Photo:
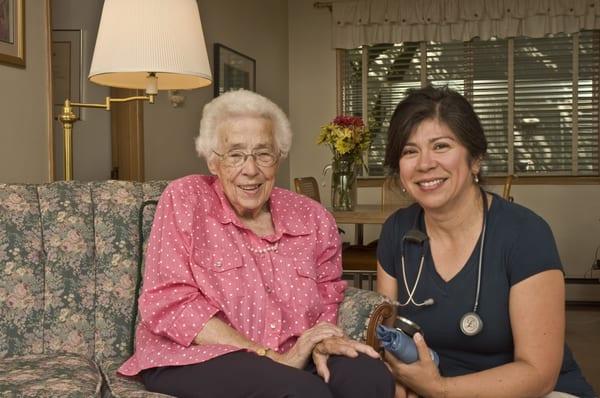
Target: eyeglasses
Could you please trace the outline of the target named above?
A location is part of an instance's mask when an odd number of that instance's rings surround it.
[[[254,151],[248,154],[240,150],[233,150],[223,154],[221,154],[213,150],[212,152],[216,155],[220,157],[224,164],[229,167],[241,167],[247,161],[248,157],[252,157],[257,165],[263,167],[270,167],[276,164],[280,154],[275,154],[267,150]]]

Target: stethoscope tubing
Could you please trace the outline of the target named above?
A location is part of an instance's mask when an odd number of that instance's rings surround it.
[[[404,303],[394,302],[395,305],[403,307],[412,304],[418,307],[434,304],[432,297],[421,302],[417,302],[413,299],[422,273],[426,251],[423,246],[427,244],[426,241],[421,242],[421,253],[419,266],[417,276],[412,289],[409,288],[406,273],[404,249],[404,237],[402,243],[401,263],[404,286],[408,294],[408,298]],[[473,312],[476,313],[479,307],[479,301],[481,290],[482,269],[484,248],[487,224],[488,203],[486,192],[480,188],[483,204],[483,219],[478,264],[478,273],[475,300],[473,308]],[[415,227],[418,223],[418,221],[423,210],[421,209],[417,215],[415,222]]]

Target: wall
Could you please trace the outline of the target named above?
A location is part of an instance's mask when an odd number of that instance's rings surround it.
[[[288,2],[290,65],[290,114],[296,135],[291,157],[290,168],[291,179],[301,176],[314,176],[321,181],[323,167],[330,161],[331,155],[327,148],[314,145],[320,126],[333,119],[336,111],[336,69],[335,51],[331,49],[330,12],[326,9],[314,9],[312,0],[294,0]],[[541,185],[514,185],[512,192],[517,202],[529,207],[547,220],[554,231],[560,253],[567,275],[582,277],[591,266],[595,250],[600,244],[600,185],[545,186]],[[378,203],[380,195],[376,188],[369,188],[359,191],[359,203]],[[330,202],[330,175],[323,179],[325,185],[321,187],[321,199],[327,206]],[[377,238],[380,228],[375,226],[365,226],[365,243]],[[345,240],[353,240],[353,226],[342,226],[346,231]],[[569,286],[569,293],[575,295],[587,288]],[[597,287],[593,287],[595,295],[600,299]],[[600,272],[596,272],[596,276],[600,277]]]
[[[256,70],[257,92],[273,100],[287,113],[288,109],[288,43],[287,2],[282,0],[241,1],[231,0],[198,0],[206,43],[212,68],[213,64],[213,44],[217,42],[256,59]],[[197,134],[203,105],[213,98],[213,86],[184,92],[186,98],[183,108],[171,108],[165,94],[160,94],[156,105],[144,105],[146,179],[170,179],[193,173],[208,173],[204,160],[197,157],[194,147],[194,139]],[[278,186],[289,187],[289,163],[286,159],[280,167],[277,182]]]
[[[295,134],[290,159],[290,167],[291,181],[294,177],[315,176],[319,182],[322,178],[322,170],[331,160],[331,154],[327,146],[316,146],[316,140],[320,127],[333,119],[336,114],[336,52],[331,48],[330,13],[327,9],[314,9],[312,0],[289,0],[288,5],[289,31],[289,88],[290,118]],[[330,180],[329,175],[323,179],[326,185],[321,187],[320,195],[323,203],[330,203]]]
[[[0,183],[17,182],[37,183],[49,181],[49,153],[48,149],[49,131],[49,114],[47,93],[49,81],[47,74],[46,61],[48,52],[47,39],[47,19],[45,1],[35,1],[27,4],[25,8],[25,56],[26,68],[20,68],[0,63]]]
[[[111,150],[110,113],[100,109],[81,109],[81,119],[73,125],[73,179],[86,181],[110,179]],[[89,73],[103,2],[96,0],[51,0],[52,10],[52,29],[71,30],[82,30],[82,62],[81,79],[82,97],[81,102],[92,103],[103,103],[105,97],[109,95],[109,88],[91,83],[87,77]],[[62,179],[62,128],[60,122],[54,122],[55,147],[57,151],[57,164],[59,172],[58,179]]]

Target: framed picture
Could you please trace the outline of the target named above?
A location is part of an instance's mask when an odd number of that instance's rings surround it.
[[[252,58],[219,43],[214,43],[214,70],[215,74],[214,95],[215,97],[227,91],[241,88],[253,91],[256,91],[256,61]]]
[[[52,30],[51,54],[53,99],[53,108],[54,116],[58,115],[61,111],[65,100],[69,99],[73,102],[82,102],[82,30]],[[73,111],[80,117],[81,108],[73,108]]]
[[[25,30],[24,9],[24,0],[0,0],[0,62],[7,64],[23,67],[25,66],[25,51],[24,34]]]

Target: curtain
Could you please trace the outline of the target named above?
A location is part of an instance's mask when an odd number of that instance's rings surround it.
[[[600,0],[356,0],[332,2],[332,35],[333,47],[347,49],[379,43],[391,43],[429,41],[441,42],[460,41],[467,41],[475,37],[486,40],[492,37],[502,38],[524,36],[537,38],[550,34],[575,32],[600,28]]]

